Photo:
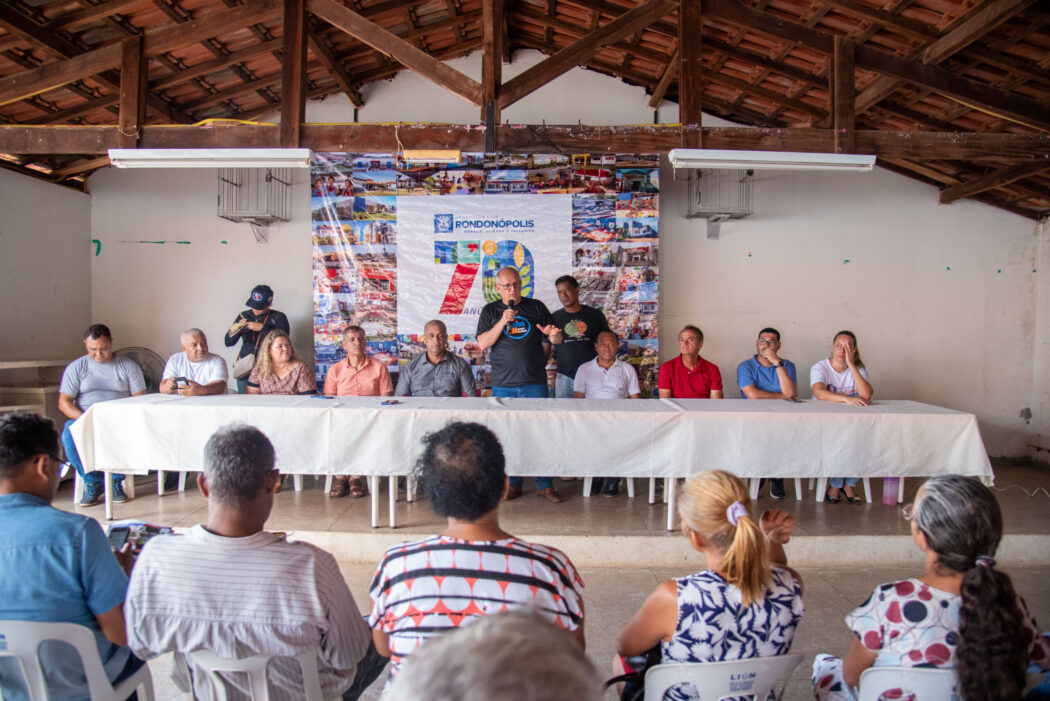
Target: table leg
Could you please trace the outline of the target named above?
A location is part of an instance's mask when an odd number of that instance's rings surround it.
[[[749,497],[753,500],[757,499],[759,495],[760,486],[761,480],[760,478],[749,478]]]
[[[822,477],[817,479],[816,494],[816,498],[817,502],[824,502],[827,489],[827,477]]]
[[[583,490],[582,496],[586,498],[590,497],[592,485],[593,477],[584,477]]]
[[[379,524],[378,520],[379,498],[378,490],[379,484],[379,477],[374,475],[368,478],[370,491],[371,513],[371,524],[372,528],[378,528]]]
[[[391,529],[396,528],[396,516],[397,480],[397,476],[392,474],[389,478],[389,525]]]
[[[795,487],[796,495],[797,500],[801,501],[803,498],[803,493],[802,482],[801,478],[794,478]]]
[[[626,478],[628,494],[628,497],[632,499],[635,497],[635,491],[633,478]]]
[[[648,503],[651,505],[656,503],[656,498],[655,494],[656,490],[656,477],[651,477],[649,481],[649,494]]]
[[[675,494],[677,478],[672,477],[665,480],[665,494],[667,502],[667,531],[674,531],[675,503]]]
[[[112,520],[112,475],[110,472],[103,472],[104,496],[104,507],[106,520]]]
[[[411,475],[406,477],[406,501],[410,503],[414,501],[415,495],[415,477]]]
[[[898,480],[898,488],[897,503],[902,504],[904,500],[905,488],[905,478],[901,476]]]

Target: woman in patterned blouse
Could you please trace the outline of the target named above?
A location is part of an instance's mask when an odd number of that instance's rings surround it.
[[[619,633],[617,647],[624,668],[617,673],[641,669],[638,659],[659,644],[661,662],[713,662],[787,654],[803,612],[801,576],[788,566],[783,546],[788,540],[796,519],[779,509],[764,512],[757,521],[750,514],[751,503],[745,483],[729,472],[717,470],[700,473],[686,482],[679,504],[682,532],[695,550],[704,554],[708,570],[661,583]],[[691,683],[677,686],[668,695],[678,700],[699,697]]]
[[[864,669],[874,666],[955,668],[958,691],[962,699],[1019,700],[1026,682],[1025,669],[1030,661],[1043,669],[1050,669],[1050,638],[1041,636],[1022,599],[1016,595],[1009,576],[995,567],[994,555],[1002,535],[1002,515],[994,494],[977,479],[955,475],[930,478],[918,491],[914,504],[904,506],[904,515],[910,522],[913,539],[926,558],[922,576],[877,586],[869,599],[845,618],[854,638],[845,659],[817,654],[813,669],[814,692],[817,699],[846,701],[856,698],[854,690]],[[906,690],[883,693],[884,697],[907,698]]]
[[[307,395],[316,393],[316,379],[312,370],[298,356],[287,333],[278,329],[268,333],[261,343],[256,363],[249,376],[247,386],[247,394]],[[280,491],[281,485],[279,480],[276,491]]]

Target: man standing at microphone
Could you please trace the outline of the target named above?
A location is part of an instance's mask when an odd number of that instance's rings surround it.
[[[476,338],[481,350],[491,348],[490,359],[493,397],[547,398],[548,394],[546,364],[551,345],[562,342],[562,334],[548,309],[541,301],[520,296],[522,287],[519,273],[513,267],[505,267],[498,272],[496,279],[500,300],[487,303],[480,313]],[[553,478],[537,477],[537,495],[555,503],[559,503],[563,500],[553,487]],[[521,496],[523,477],[511,477],[506,499],[511,500]]]

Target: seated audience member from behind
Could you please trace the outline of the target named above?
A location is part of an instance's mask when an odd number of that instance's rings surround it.
[[[128,583],[126,571],[131,569],[130,549],[126,546],[116,558],[98,522],[82,515],[60,511],[50,505],[60,479],[59,439],[51,420],[30,414],[11,414],[0,418],[0,620],[75,623],[92,630],[106,674],[111,683],[127,678],[143,664],[127,649],[123,606]],[[89,696],[83,669],[73,648],[65,643],[50,641],[41,646],[40,657],[53,701],[87,700]],[[29,697],[15,658],[0,658],[0,685],[4,701],[20,701]]]
[[[87,506],[97,504],[103,496],[103,473],[97,472],[85,473],[82,462],[69,430],[74,421],[96,403],[145,394],[147,388],[141,369],[132,359],[116,356],[113,350],[113,339],[109,328],[102,324],[91,324],[84,333],[84,341],[87,353],[68,365],[63,374],[59,391],[58,408],[69,419],[65,424],[61,438],[67,460],[84,480],[85,486],[80,505]],[[124,475],[113,473],[112,500],[117,503],[127,501],[123,488]]]
[[[448,339],[446,325],[439,320],[430,320],[424,327],[424,343],[427,351],[418,355],[401,368],[394,396],[431,396],[444,397],[477,396],[475,379],[468,363],[448,349]]]
[[[430,701],[462,701],[466,699],[513,699],[517,701],[601,701],[603,692],[602,681],[583,649],[560,630],[534,613],[523,611],[510,611],[484,617],[468,626],[446,633],[424,646],[408,660],[382,697],[382,701],[401,701],[405,699],[426,699]]]
[[[500,528],[498,507],[508,485],[502,448],[494,433],[480,424],[455,422],[424,438],[424,452],[415,467],[433,511],[447,519],[447,527],[439,534],[416,542],[402,543],[388,549],[379,564],[369,592],[374,604],[369,620],[378,651],[391,657],[391,675],[427,639],[465,624],[475,617],[520,608],[533,609],[584,646],[582,579],[568,558],[557,549],[520,540]],[[520,663],[528,668],[529,661],[521,657]]]
[[[796,369],[794,363],[778,356],[781,345],[780,332],[770,326],[761,330],[756,341],[756,354],[739,364],[737,370],[737,382],[743,397],[749,399],[785,399],[792,400],[797,398]],[[785,495],[782,478],[771,478],[770,483],[770,495],[776,499],[783,499]]]
[[[703,332],[696,326],[688,325],[681,330],[678,339],[680,355],[660,365],[658,377],[659,398],[706,398],[721,399],[723,395],[723,387],[719,367],[698,355],[704,344]]]
[[[574,398],[601,399],[637,399],[641,396],[637,373],[634,367],[617,359],[616,355],[619,347],[619,339],[614,332],[606,330],[599,332],[595,346],[597,357],[581,365],[575,375],[574,390]],[[599,489],[604,482],[603,496],[617,497],[620,478],[607,477],[599,480],[599,485],[594,489]]]
[[[229,374],[225,360],[220,356],[209,352],[207,339],[203,331],[197,328],[191,328],[181,333],[180,340],[181,351],[171,356],[166,363],[159,388],[160,393],[194,396],[221,394],[226,391]]]
[[[229,659],[261,654],[278,656],[268,667],[268,682],[281,699],[298,699],[304,694],[299,662],[288,658],[317,647],[321,687],[324,698],[356,699],[380,673],[387,661],[372,646],[368,629],[332,555],[306,542],[289,542],[284,535],[263,530],[274,501],[273,492],[279,478],[272,444],[257,428],[237,424],[220,429],[206,443],[202,475],[198,477],[199,490],[208,498],[208,524],[195,526],[185,535],[157,536],[144,546],[129,586],[126,607],[130,647],[146,660],[175,651],[172,677],[178,688],[199,698],[212,698],[206,675],[190,672],[184,652],[203,648]],[[237,698],[246,693],[244,681],[236,679],[227,686],[237,688]]]
[[[579,284],[575,277],[568,274],[557,279],[556,290],[563,307],[552,313],[554,323],[562,332],[562,343],[553,346],[557,365],[557,375],[555,385],[555,397],[560,398],[572,398],[574,394],[574,379],[580,366],[596,357],[595,345],[598,339],[598,334],[609,329],[607,321],[601,310],[588,305],[581,304],[579,298]]]

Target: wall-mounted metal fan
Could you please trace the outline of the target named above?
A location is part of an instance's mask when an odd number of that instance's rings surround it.
[[[141,368],[147,387],[147,392],[152,393],[158,392],[165,364],[163,358],[153,351],[144,347],[126,347],[115,351],[115,356],[126,357],[134,361]]]

